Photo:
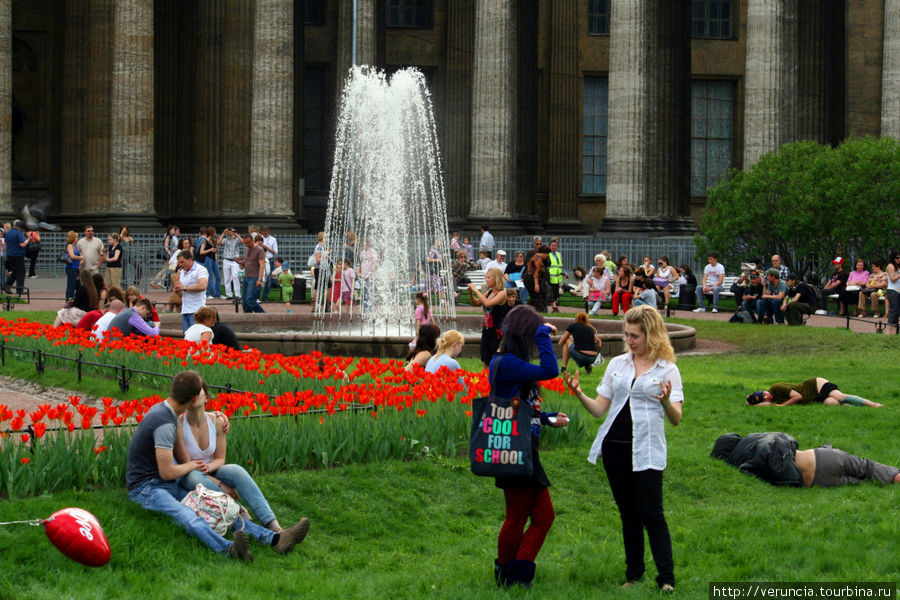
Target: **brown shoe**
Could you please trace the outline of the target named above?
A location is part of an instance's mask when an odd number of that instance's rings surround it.
[[[253,556],[249,548],[249,539],[247,535],[244,531],[240,530],[234,532],[233,543],[229,550],[229,555],[233,558],[244,560],[249,562],[253,562]]]
[[[293,526],[280,532],[280,537],[278,542],[275,547],[276,552],[283,554],[289,553],[293,550],[294,546],[302,542],[308,533],[310,525],[309,519],[304,517]]]

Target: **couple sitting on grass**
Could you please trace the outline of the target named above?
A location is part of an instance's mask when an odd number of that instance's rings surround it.
[[[227,420],[222,414],[206,413],[207,387],[199,373],[189,370],[177,374],[172,381],[169,397],[149,410],[133,435],[128,454],[126,477],[130,499],[147,509],[164,513],[214,551],[252,562],[248,534],[260,542],[272,546],[278,553],[288,553],[305,538],[309,528],[309,520],[305,518],[283,531],[265,498],[249,474],[239,465],[225,464]],[[235,489],[247,503],[264,526],[252,522],[245,511],[232,523],[233,542],[217,534],[200,516],[180,502],[198,482],[215,491]]]

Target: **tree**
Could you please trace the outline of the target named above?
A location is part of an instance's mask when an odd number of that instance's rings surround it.
[[[701,234],[695,237],[699,258],[705,258],[708,252],[716,251],[727,266],[760,257],[765,263],[772,254],[780,254],[788,268],[802,277],[827,275],[834,256],[843,256],[849,265],[858,257],[868,262],[876,258],[886,258],[891,248],[900,247],[900,144],[892,138],[852,138],[835,148],[807,141],[785,144],[778,152],[765,155],[747,171],[731,171],[717,187],[709,190],[707,212],[700,224]]]

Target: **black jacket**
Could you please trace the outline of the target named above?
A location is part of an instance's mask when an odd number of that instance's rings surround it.
[[[794,459],[799,444],[793,437],[781,432],[752,433],[742,438],[739,434],[731,433],[719,437],[715,442],[711,456],[721,459],[738,468],[743,472],[757,477],[774,485],[802,486],[802,477]]]

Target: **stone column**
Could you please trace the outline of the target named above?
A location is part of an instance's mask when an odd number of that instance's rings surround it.
[[[747,22],[747,56],[745,82],[744,169],[749,168],[765,153],[776,151],[783,144],[797,139],[798,53],[797,0],[749,0]]]
[[[293,16],[294,4],[292,0],[257,0],[256,6],[253,63],[253,91],[251,139],[250,214],[273,216],[292,216],[293,118]]]
[[[474,0],[457,0],[447,4],[447,26],[445,95],[446,117],[442,119],[443,128],[442,150],[444,157],[444,180],[448,217],[453,223],[463,219],[469,214],[469,191],[471,151],[472,61],[474,42]]]
[[[472,108],[473,112],[470,199],[470,218],[484,220],[508,219],[513,216],[515,193],[515,175],[516,121],[514,93],[516,89],[515,16],[512,0],[476,0]]]
[[[691,134],[690,124],[691,106],[690,3],[667,0],[653,0],[654,9],[650,16],[651,40],[650,48],[653,53],[648,72],[652,93],[650,99],[653,104],[648,114],[651,122],[655,121],[655,137],[651,142],[652,161],[648,179],[650,183],[648,205],[649,214],[656,219],[655,228],[668,233],[687,232],[696,229],[690,218],[690,156]]]
[[[650,59],[650,4],[643,2],[613,2],[611,6],[610,37],[608,156],[607,171],[608,175],[606,213],[603,229],[646,229],[649,214],[648,199],[648,178],[650,163],[648,149],[655,132],[655,120],[650,118],[651,81],[647,75]]]
[[[61,175],[60,212],[70,214],[83,210],[86,190],[87,118],[88,113],[86,101],[88,89],[88,46],[86,38],[88,34],[90,19],[90,10],[85,0],[67,0],[65,8],[65,32],[63,59],[62,108],[61,131],[62,144],[61,157]]]
[[[665,0],[646,0],[641,2],[616,2],[611,4],[608,151],[608,178],[606,213],[601,230],[609,232],[681,231],[690,229],[688,192],[690,132],[688,128],[690,116],[690,17],[688,3]]]
[[[250,198],[251,115],[253,91],[254,10],[256,0],[231,0],[226,4],[225,31],[223,50],[224,73],[223,78],[223,138],[224,142],[222,196],[219,205],[219,214],[242,217],[247,215]]]
[[[11,194],[11,155],[12,141],[11,124],[12,102],[12,76],[11,47],[12,29],[11,6],[12,0],[0,0],[0,214],[10,214],[13,210]]]
[[[153,37],[154,33],[153,0],[119,0],[115,6],[114,23],[112,101],[112,138],[110,210],[115,213],[153,214],[154,210],[154,139],[154,94]]]
[[[111,100],[112,82],[112,48],[115,5],[114,0],[92,0],[89,4],[89,25],[87,35],[88,52],[86,105],[87,115],[85,166],[86,171],[84,184],[85,188],[84,204],[80,208],[88,214],[107,213],[110,207],[110,182],[112,151],[111,137],[112,127],[112,104]]]
[[[900,141],[900,0],[885,0],[884,48],[883,53],[881,129],[882,137],[889,136]]]
[[[339,106],[344,86],[352,60],[353,0],[344,0],[339,2],[338,15],[338,55],[336,63],[336,69],[335,88]],[[376,50],[377,46],[376,31],[376,10],[377,0],[357,0],[357,41],[356,64],[374,66],[376,62]]]
[[[578,50],[579,28],[577,3],[571,2],[552,2],[550,10],[549,114],[548,182],[549,196],[549,220],[554,223],[549,227],[556,231],[561,224],[570,224],[578,219],[579,167],[581,160],[578,144],[581,125],[579,121],[579,93],[581,77],[579,71]]]
[[[190,62],[194,73],[194,126],[195,144],[193,169],[194,173],[193,212],[199,216],[216,213],[220,201],[223,176],[223,150],[222,103],[224,10],[225,2],[197,2],[191,4],[195,13],[195,29],[192,36],[195,50],[193,56],[181,58]]]

